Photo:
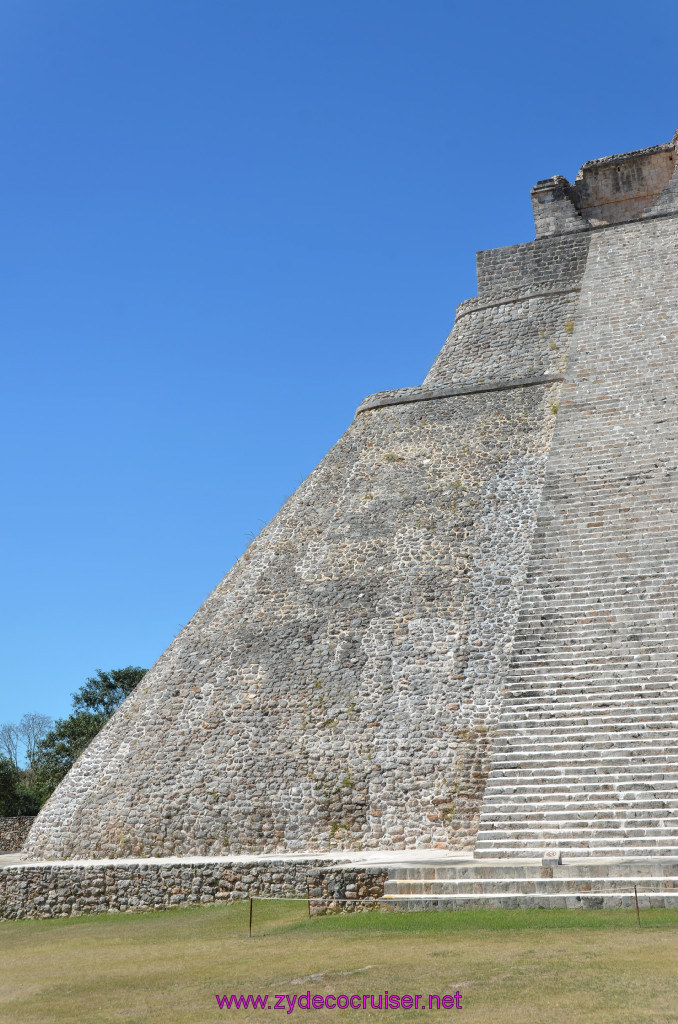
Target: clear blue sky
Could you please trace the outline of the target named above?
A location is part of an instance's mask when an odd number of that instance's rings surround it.
[[[417,0],[4,0],[0,10],[2,373],[2,674],[0,721],[15,721],[26,711],[68,715],[71,694],[95,669],[152,664],[263,525],[347,427],[360,400],[369,392],[420,383],[451,327],[456,303],[476,293],[474,251],[532,239],[529,187],[556,172],[572,178],[585,159],[667,141],[678,123],[675,59],[678,13],[674,3],[463,3]]]

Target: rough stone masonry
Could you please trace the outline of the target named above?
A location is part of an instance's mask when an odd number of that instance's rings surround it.
[[[678,340],[678,182],[675,138],[671,143],[585,163],[572,185],[562,176],[539,182],[532,192],[537,237],[534,242],[478,253],[478,296],[460,305],[453,330],[423,385],[366,398],[346,433],[255,540],[75,765],[33,825],[24,852],[34,858],[165,856],[372,848],[469,847],[488,855],[535,853],[552,844],[571,853],[678,853],[678,721],[676,591],[676,355]]]

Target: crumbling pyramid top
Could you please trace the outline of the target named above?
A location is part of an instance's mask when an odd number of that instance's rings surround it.
[[[628,222],[653,215],[656,211],[657,200],[673,179],[676,163],[677,131],[670,142],[630,152],[589,160],[582,165],[573,183],[559,175],[537,182],[531,193],[537,236],[559,234]]]

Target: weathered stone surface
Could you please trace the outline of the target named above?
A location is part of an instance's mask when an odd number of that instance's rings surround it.
[[[18,817],[0,817],[0,853],[15,852],[20,851],[35,820],[35,817],[27,816],[20,816]]]
[[[29,853],[52,856],[246,852],[348,846],[467,844],[473,841],[484,781],[488,731],[498,711],[497,683],[505,666],[540,490],[560,385],[550,384],[386,408],[360,415],[342,439],[253,544],[85,754],[42,813],[29,842]]]
[[[641,859],[571,861],[563,865],[555,861],[549,868],[523,860],[481,861],[394,867],[389,870],[381,903],[386,908],[401,911],[473,909],[480,907],[562,908],[573,909],[630,908],[635,906],[636,892],[641,909],[678,907],[678,861],[665,857],[646,857]]]
[[[476,850],[484,855],[537,854],[552,844],[569,854],[678,853],[678,626],[675,588],[678,577],[678,452],[677,447],[678,233],[674,216],[608,227],[592,236],[570,354],[523,596]]]
[[[84,864],[16,865],[0,869],[0,919],[62,917],[98,913],[140,912],[184,906],[213,905],[250,898],[290,898],[310,900],[311,914],[320,914],[371,909],[383,894],[387,871],[383,868],[340,866],[318,862],[271,861],[267,863],[228,863],[205,860],[185,863],[112,861]]]
[[[538,238],[534,242],[478,254],[479,295],[460,306],[453,331],[422,386],[369,396],[340,441],[258,537],[78,762],[39,816],[25,848],[34,857],[194,854],[372,847],[465,847],[476,839],[481,801],[485,795],[478,851],[581,849],[678,848],[675,801],[676,737],[675,516],[675,359],[678,304],[675,144],[589,162],[573,185],[555,178],[533,191]]]

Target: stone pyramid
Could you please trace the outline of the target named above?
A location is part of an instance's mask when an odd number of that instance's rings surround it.
[[[475,847],[482,855],[533,854],[555,845],[568,853],[678,853],[677,511],[678,181],[675,138],[671,143],[584,163],[573,185],[561,176],[539,182],[532,192],[536,240],[477,254],[478,296],[460,304],[452,332],[422,385],[366,398],[346,433],[247,550],[74,766],[40,814],[25,846],[27,856],[59,858],[377,848]]]

